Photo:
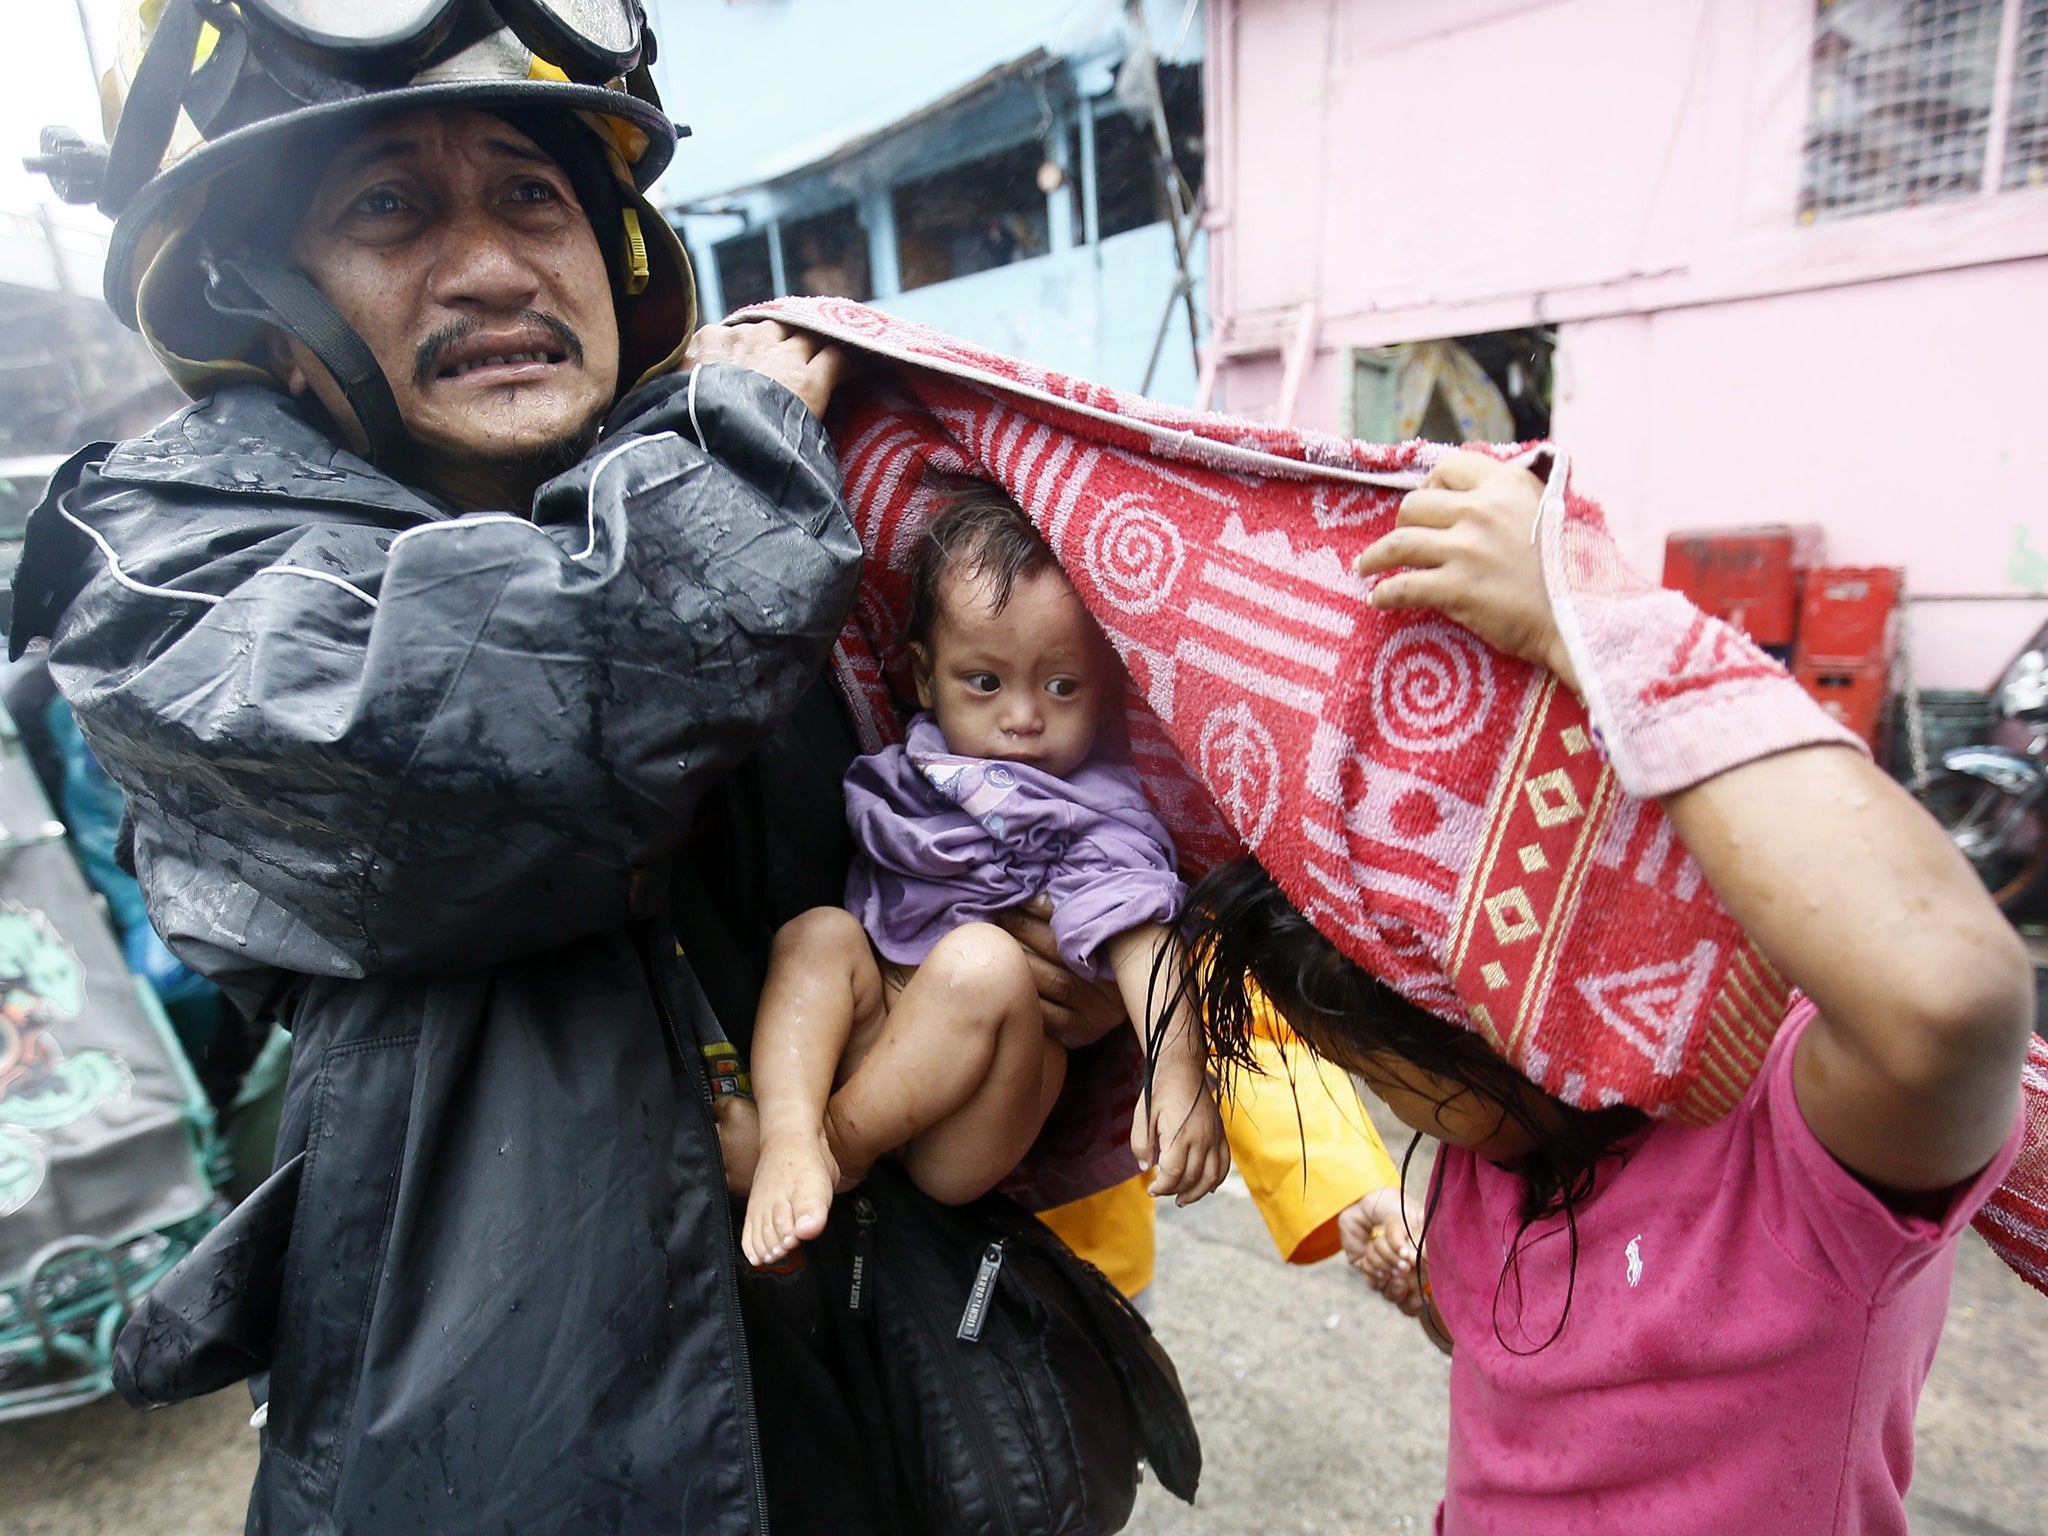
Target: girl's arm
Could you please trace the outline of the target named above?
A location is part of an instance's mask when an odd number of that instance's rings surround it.
[[[2033,1020],[2032,967],[2020,941],[1940,828],[1889,778],[1850,748],[1816,747],[1758,760],[1664,799],[1664,809],[1726,908],[1820,1012],[1799,1043],[1793,1075],[1801,1110],[1817,1137],[1844,1166],[1876,1183],[1903,1191],[1943,1190],[1982,1169],[2011,1133],[2019,1100],[2019,1072]]]
[[[2032,974],[2026,951],[1939,827],[1891,780],[1849,748],[1821,745],[1762,758],[1665,798],[1662,806],[1723,904],[1786,977],[1813,999],[1821,1014],[1800,1041],[1794,1072],[1800,1107],[1813,1132],[1840,1162],[1868,1180],[1902,1191],[1942,1190],[1980,1170],[2009,1136],[2017,1112],[2020,1068],[2033,1018]],[[1441,461],[1425,488],[1406,497],[1396,529],[1358,558],[1360,574],[1402,570],[1379,584],[1370,598],[1375,608],[1436,608],[1499,648],[1548,667],[1576,691],[1577,681],[1552,615],[1531,533],[1542,487],[1528,472],[1477,455],[1458,453]]]

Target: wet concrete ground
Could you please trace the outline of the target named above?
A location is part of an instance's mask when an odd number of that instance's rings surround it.
[[[1207,1472],[1194,1510],[1147,1486],[1130,1529],[1142,1536],[1251,1536],[1428,1531],[1443,1472],[1447,1363],[1400,1317],[1334,1262],[1307,1271],[1280,1266],[1251,1202],[1236,1182],[1194,1209],[1164,1213],[1152,1317],[1182,1373],[1203,1434]],[[1914,1536],[2048,1536],[2048,1300],[2026,1289],[1972,1235],[1962,1252],[1947,1335],[1921,1406],[1913,1517]],[[116,1402],[0,1429],[0,1532],[8,1536],[224,1536],[239,1531],[257,1443],[238,1389],[158,1414],[136,1414]]]

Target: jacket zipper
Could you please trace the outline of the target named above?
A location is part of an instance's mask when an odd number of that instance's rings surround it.
[[[972,1450],[981,1469],[1001,1531],[1007,1536],[1023,1536],[1003,1472],[1002,1463],[983,1412],[969,1411],[964,1413]],[[947,1379],[953,1401],[965,1408],[978,1408],[971,1381],[967,1380],[951,1350],[958,1340],[948,1340],[940,1326],[931,1330],[931,1336],[937,1340],[939,1361]],[[901,1288],[928,1325],[933,1322],[929,1310],[915,1292],[915,1287],[907,1284]]]
[[[726,1290],[725,1322],[731,1354],[736,1364],[736,1383],[750,1451],[750,1489],[753,1498],[756,1536],[768,1536],[769,1524],[763,1460],[748,1352],[741,1317],[736,1247],[728,1221],[714,1222],[722,1238],[714,1245]],[[686,1047],[674,1018],[649,934],[642,952],[643,964],[658,1015],[672,1051],[685,1065],[685,1072],[697,1091],[696,1098],[715,1143],[717,1131],[712,1090],[699,1052]]]

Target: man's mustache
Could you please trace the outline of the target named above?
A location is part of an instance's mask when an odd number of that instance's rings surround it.
[[[422,341],[417,348],[413,383],[422,390],[439,376],[442,360],[448,352],[484,329],[484,322],[474,317],[463,317],[438,330]],[[568,324],[553,315],[534,309],[527,309],[518,314],[518,321],[544,330],[556,340],[572,365],[581,367],[584,359],[584,350],[579,336]]]

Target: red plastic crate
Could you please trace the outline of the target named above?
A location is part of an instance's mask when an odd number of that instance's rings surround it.
[[[1888,712],[1889,668],[1884,666],[1802,662],[1793,668],[1795,678],[1810,693],[1827,713],[1864,740],[1875,753],[1881,753]]]
[[[1798,614],[1800,573],[1820,560],[1825,535],[1818,525],[1768,525],[1762,526],[1676,532],[1667,537],[1663,584],[1685,593],[1699,608],[1740,628],[1761,646],[1790,646],[1794,640]]]
[[[1801,663],[1818,666],[1852,662],[1864,666],[1888,667],[1892,655],[1894,623],[1904,585],[1903,568],[1819,566],[1807,571],[1801,603],[1796,652]]]

